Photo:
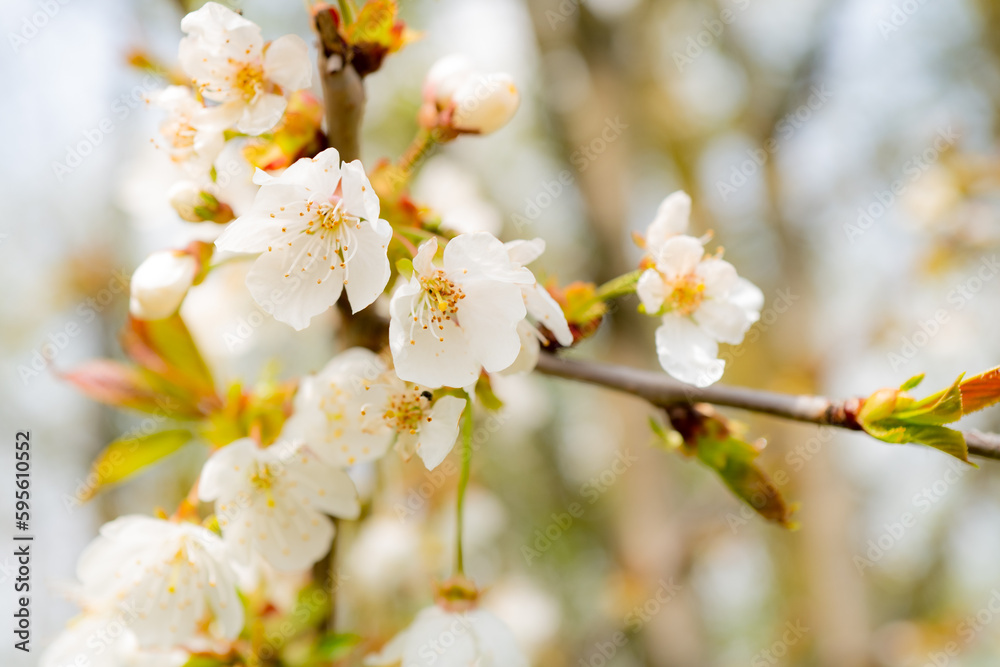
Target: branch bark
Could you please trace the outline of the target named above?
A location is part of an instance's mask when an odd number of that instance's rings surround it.
[[[681,403],[704,403],[747,410],[802,422],[831,426],[857,431],[864,431],[855,417],[863,399],[837,400],[819,396],[795,395],[723,385],[698,388],[674,380],[661,373],[590,361],[577,361],[560,358],[548,353],[541,353],[537,367],[538,371],[547,375],[589,383],[623,391],[644,399],[657,407],[667,407]],[[971,430],[963,432],[970,455],[1000,460],[1000,434]]]
[[[339,35],[333,15],[329,12],[318,12],[315,17],[315,24],[320,40],[318,64],[324,95],[326,130],[329,145],[337,149],[342,160],[349,162],[360,158],[360,131],[365,105],[365,92],[362,78],[351,63],[349,49]]]

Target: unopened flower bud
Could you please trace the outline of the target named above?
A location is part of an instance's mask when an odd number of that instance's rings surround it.
[[[170,316],[178,309],[188,290],[192,285],[198,271],[198,261],[191,254],[175,251],[159,251],[150,255],[133,273],[130,286],[130,313],[138,319],[152,320],[162,319]]]
[[[489,134],[499,129],[509,122],[518,108],[520,99],[518,91],[511,77],[505,74],[496,74],[475,76],[458,89],[453,97],[454,109],[452,119],[452,126],[459,131]]]
[[[428,72],[425,79],[423,91],[424,100],[442,108],[448,105],[456,91],[475,75],[475,70],[471,61],[465,56],[458,54],[453,54],[437,61]]]
[[[173,185],[168,194],[170,204],[183,220],[191,222],[206,222],[225,223],[230,221],[235,217],[231,208],[227,204],[220,202],[216,196],[192,181],[180,181]]]
[[[452,55],[439,60],[429,71],[425,80],[423,92],[424,103],[419,113],[420,124],[428,129],[438,128],[451,138],[461,133],[489,134],[499,129],[509,121],[519,106],[519,93],[510,76],[503,73],[484,74],[476,71],[466,56]]]

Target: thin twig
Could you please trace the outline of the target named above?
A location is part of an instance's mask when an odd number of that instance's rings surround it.
[[[819,396],[795,395],[723,385],[698,388],[678,382],[661,373],[590,361],[575,361],[544,353],[539,358],[537,370],[548,375],[585,382],[619,390],[638,396],[659,407],[666,407],[680,403],[704,403],[741,409],[819,425],[827,425],[858,431],[864,430],[855,418],[863,400],[856,398],[840,401]],[[1000,435],[972,430],[963,432],[970,455],[1000,460]]]

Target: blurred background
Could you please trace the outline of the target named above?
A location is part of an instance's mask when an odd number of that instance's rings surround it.
[[[401,0],[403,17],[425,35],[369,79],[363,161],[398,157],[413,136],[423,74],[437,57],[464,51],[485,71],[510,71],[523,94],[515,122],[489,138],[462,138],[430,157],[413,189],[415,199],[438,208],[448,225],[548,241],[543,272],[562,281],[607,279],[633,268],[641,255],[629,236],[649,224],[662,197],[679,188],[694,196],[694,232],[712,231],[730,261],[768,296],[765,310],[743,345],[726,349],[728,384],[841,397],[865,395],[925,371],[933,389],[997,364],[1000,353],[1000,160],[996,116],[1000,101],[1000,5],[989,0],[721,0]],[[865,437],[731,412],[769,443],[761,459],[789,499],[801,502],[794,533],[766,523],[737,502],[709,470],[653,445],[646,404],[618,394],[532,375],[504,378],[497,388],[507,405],[497,420],[481,424],[468,507],[468,569],[538,665],[585,667],[785,665],[911,667],[996,665],[1000,650],[1000,463],[969,469],[930,449],[884,445]],[[174,506],[190,486],[206,453],[193,447],[84,506],[75,501],[95,453],[125,430],[157,426],[86,401],[53,375],[89,358],[120,355],[116,337],[127,312],[127,277],[147,253],[214,232],[180,221],[166,202],[172,167],[150,142],[162,117],[142,100],[163,83],[127,65],[137,46],[169,64],[175,60],[183,0],[5,0],[1,10],[0,79],[6,82],[0,120],[5,145],[0,204],[0,278],[8,286],[0,303],[0,405],[5,439],[28,427],[33,433],[35,654],[24,656],[3,642],[2,664],[34,665],[39,651],[75,612],[63,596],[79,553],[103,522],[120,514]],[[376,469],[355,471],[370,517],[341,531],[341,627],[384,640],[430,600],[430,581],[448,572],[456,465],[435,476],[390,457]],[[299,334],[261,314],[243,287],[243,266],[235,264],[192,292],[182,312],[222,380],[291,377],[320,368],[337,349],[333,314]],[[653,322],[627,301],[578,354],[654,369]],[[295,31],[313,42],[304,5],[248,0],[235,4],[271,38]],[[0,555],[0,615],[12,613],[13,558]],[[1000,430],[998,413],[987,411],[969,426]],[[13,493],[0,496],[0,516],[11,517]],[[11,480],[14,456],[4,454],[0,469]]]

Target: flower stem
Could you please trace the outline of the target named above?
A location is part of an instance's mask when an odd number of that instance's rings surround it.
[[[427,156],[437,143],[434,133],[421,127],[416,136],[396,164],[398,171],[396,175],[397,182],[393,184],[397,192],[401,190],[411,178],[415,169]]]
[[[612,279],[600,286],[595,293],[595,300],[600,300],[605,301],[609,299],[635,292],[637,284],[643,272],[641,269],[622,275]]]
[[[465,492],[469,481],[472,452],[472,444],[474,421],[471,399],[467,399],[466,406],[463,417],[461,433],[462,443],[462,453],[461,470],[457,490],[456,513],[455,571],[457,575],[464,575],[463,533]]]

